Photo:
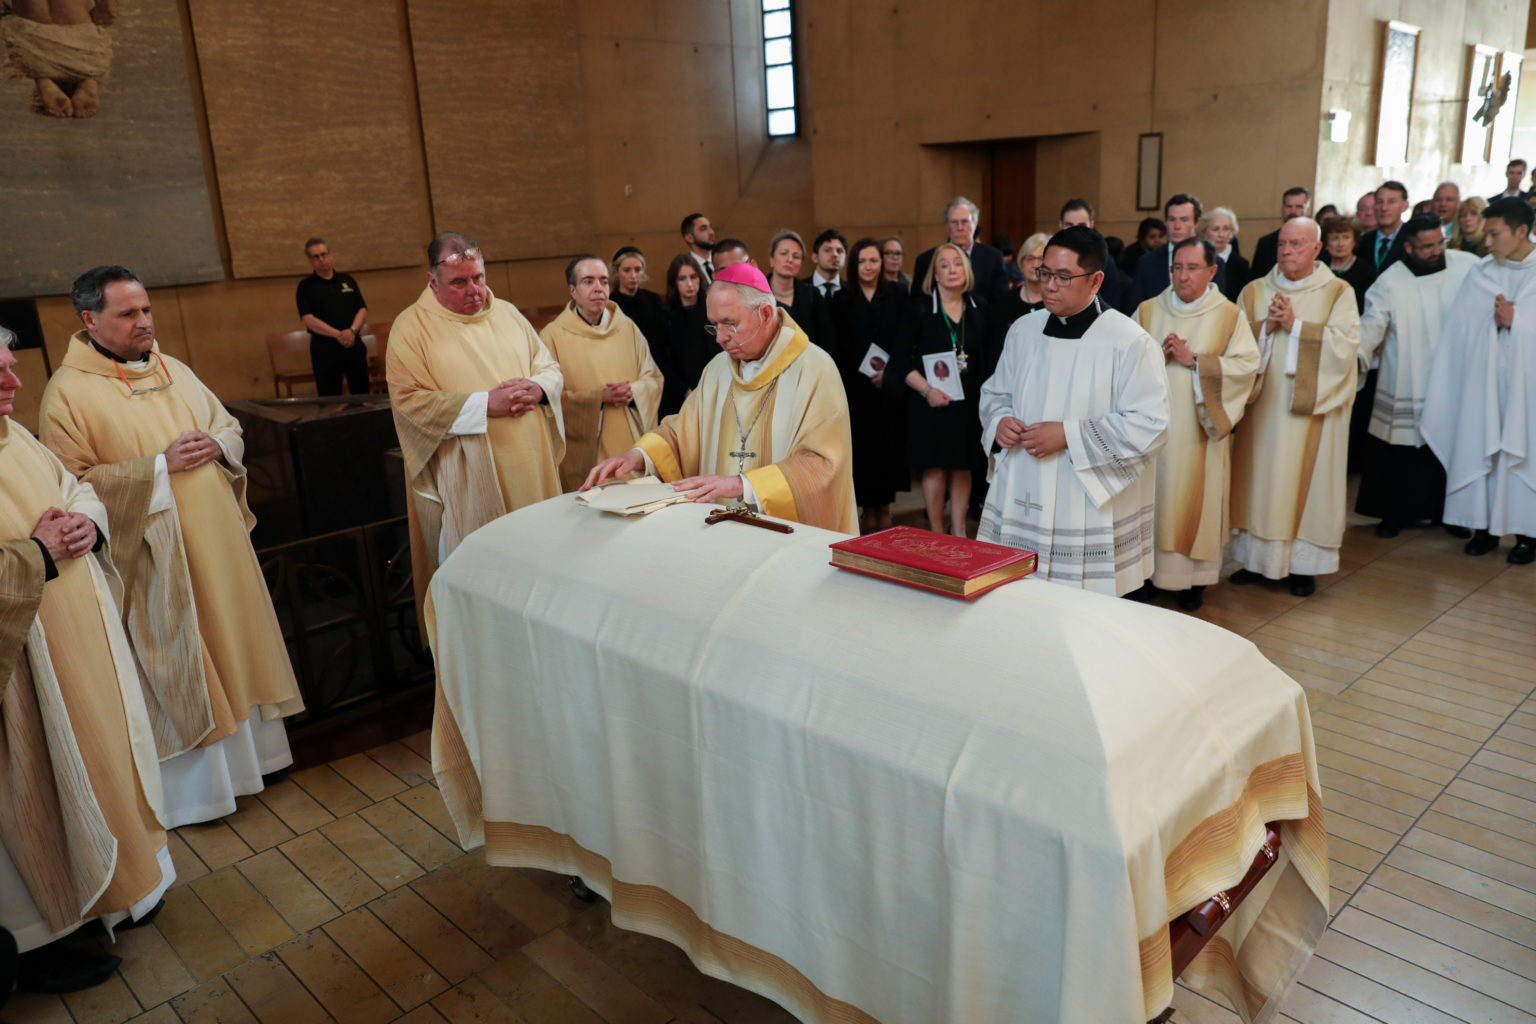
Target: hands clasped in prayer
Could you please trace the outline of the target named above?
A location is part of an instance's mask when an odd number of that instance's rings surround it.
[[[538,405],[544,399],[544,392],[540,385],[526,378],[514,378],[502,382],[489,392],[487,407],[487,416],[492,417],[520,416]]]
[[[56,507],[48,507],[33,531],[32,537],[42,542],[55,562],[80,557],[91,551],[97,541],[97,530],[94,522],[82,513],[67,513]]]
[[[1494,314],[1497,327],[1501,329],[1511,329],[1515,308],[1514,303],[1509,300],[1501,293],[1495,296],[1495,307]]]
[[[1295,316],[1290,299],[1282,294],[1276,294],[1269,303],[1265,324],[1270,334],[1281,333],[1290,333],[1295,321]]]
[[[631,383],[622,381],[605,384],[603,390],[602,401],[604,405],[623,407],[629,405],[633,400]]]
[[[1193,367],[1195,363],[1195,358],[1186,341],[1175,333],[1170,333],[1163,339],[1162,350],[1166,361],[1175,361],[1188,368]]]
[[[1042,422],[1028,425],[1013,416],[1004,416],[999,422],[996,437],[997,443],[1005,448],[1023,447],[1028,454],[1037,458],[1043,458],[1064,450],[1067,446],[1063,425],[1059,422]]]
[[[201,431],[185,431],[174,440],[164,451],[167,470],[172,473],[192,470],[222,457],[223,451],[217,441],[208,433]]]

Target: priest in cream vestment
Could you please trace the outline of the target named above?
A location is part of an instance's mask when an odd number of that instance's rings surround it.
[[[851,472],[851,439],[846,396],[836,364],[824,350],[814,345],[789,315],[776,307],[767,278],[751,264],[741,263],[718,270],[707,300],[709,318],[724,351],[713,358],[681,409],[639,440],[635,449],[597,464],[587,478],[583,490],[626,473],[648,471],[698,502],[740,502],[767,515],[850,534],[859,532]]]
[[[0,925],[12,932],[22,953],[39,948],[98,915],[108,924],[149,913],[174,878],[161,816],[163,801],[154,740],[132,654],[119,619],[112,586],[118,581],[106,553],[108,514],[89,484],[78,482],[50,452],[10,418],[17,387],[10,332],[0,329],[0,638],[0,842]]]
[[[560,367],[565,385],[560,401],[564,419],[566,450],[560,469],[562,491],[579,489],[593,464],[630,450],[644,434],[655,428],[664,379],[638,326],[609,297],[609,271],[599,257],[584,255],[571,260],[566,273],[572,301],[539,335]]]
[[[1230,579],[1238,585],[1289,578],[1291,592],[1300,597],[1314,593],[1316,574],[1337,572],[1345,522],[1348,429],[1358,374],[1359,317],[1352,287],[1316,259],[1322,248],[1317,222],[1305,217],[1290,220],[1280,229],[1276,268],[1246,286],[1238,300],[1258,340],[1262,360],[1255,394],[1234,445],[1232,494],[1233,558],[1244,565]]]
[[[1151,583],[1159,589],[1178,592],[1178,604],[1187,611],[1202,607],[1204,587],[1218,581],[1228,534],[1231,434],[1246,408],[1261,357],[1246,317],[1213,283],[1219,260],[1212,242],[1193,238],[1174,244],[1170,288],[1138,307],[1138,323],[1163,347],[1170,402],[1168,441],[1157,456],[1154,570]]]
[[[1420,434],[1419,426],[1430,378],[1430,365],[1439,342],[1446,316],[1468,272],[1480,262],[1473,254],[1448,248],[1438,216],[1427,214],[1410,219],[1401,230],[1407,240],[1401,258],[1380,274],[1367,293],[1361,323],[1359,362],[1362,373],[1379,354],[1380,363],[1363,456],[1355,512],[1381,520],[1374,531],[1379,537],[1394,538],[1407,523],[1441,521],[1446,485],[1445,470]]]
[[[114,562],[124,582],[124,622],[138,662],[160,759],[169,828],[233,813],[236,797],[261,791],[262,777],[293,762],[282,718],[304,709],[281,630],[249,534],[255,521],[246,504],[242,437],[239,425],[187,365],[158,351],[148,293],[127,268],[108,266],[87,271],[71,287],[71,301],[86,327],[69,341],[62,365],[43,391],[40,438],[76,476],[92,484],[109,511]]]
[[[465,536],[503,514],[561,493],[559,470],[565,447],[561,414],[562,376],[559,366],[527,320],[511,303],[496,298],[487,286],[483,257],[474,239],[456,232],[436,237],[428,247],[429,268],[427,288],[392,324],[386,359],[386,375],[406,470],[413,576],[419,612],[423,608],[432,573]]]
[[[1167,382],[1160,347],[1131,318],[1103,306],[1098,294],[1108,257],[1102,235],[1085,225],[1061,229],[1047,244],[1039,276],[1046,306],[1017,320],[1009,330],[995,372],[981,387],[982,447],[991,454],[990,482],[977,539],[1033,551],[1039,556],[1036,578],[1115,596],[1140,590],[1154,570],[1155,457],[1165,442],[1170,414]]]

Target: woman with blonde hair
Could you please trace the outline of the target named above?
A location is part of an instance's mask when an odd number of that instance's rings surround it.
[[[935,532],[944,532],[944,504],[948,497],[950,533],[967,536],[967,516],[972,486],[972,469],[981,453],[978,402],[980,387],[992,366],[989,306],[973,297],[974,274],[965,252],[952,242],[937,246],[904,321],[901,339],[884,376],[886,387],[904,388],[907,393],[907,451],[909,467],[920,476],[929,526]],[[957,374],[961,399],[948,395]]]
[[[1486,200],[1480,197],[1472,197],[1459,203],[1454,227],[1448,241],[1448,247],[1473,254],[1480,257],[1487,254],[1487,247],[1484,238],[1483,212],[1488,205]]]

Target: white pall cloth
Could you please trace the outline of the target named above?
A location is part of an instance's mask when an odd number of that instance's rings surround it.
[[[827,544],[842,536],[799,524],[790,536],[729,522],[705,526],[706,507],[679,504],[638,519],[603,516],[563,495],[504,516],[466,538],[433,578],[431,622],[440,684],[433,765],[466,847],[485,842],[487,862],[576,873],[612,899],[614,922],[677,942],[704,971],[767,995],[807,1022],[1146,1021],[1172,996],[1166,923],[1242,877],[1262,841],[1263,821],[1286,818],[1282,859],[1184,977],[1207,990],[1234,993],[1245,1019],[1270,1017],[1326,925],[1327,855],[1306,695],[1244,639],[1199,620],[1085,591],[1023,580],[969,603],[829,567]]]

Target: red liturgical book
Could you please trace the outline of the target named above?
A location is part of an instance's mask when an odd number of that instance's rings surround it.
[[[831,544],[832,565],[961,598],[969,599],[1036,571],[1037,556],[1034,552],[903,526]]]

